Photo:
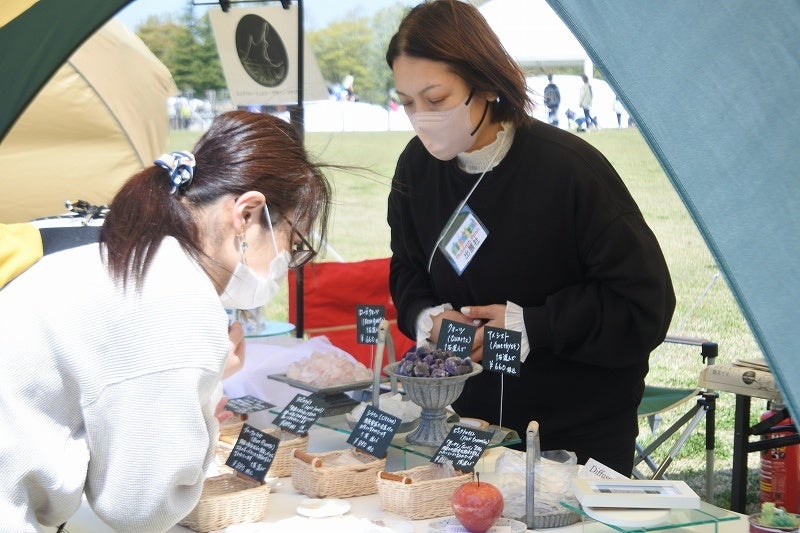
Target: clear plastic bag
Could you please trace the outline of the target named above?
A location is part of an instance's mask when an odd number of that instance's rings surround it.
[[[541,459],[535,464],[534,477],[534,513],[538,516],[561,514],[568,511],[560,504],[565,501],[578,504],[570,487],[570,480],[578,474],[579,467],[575,453],[564,450],[541,451]],[[517,520],[526,521],[526,452],[506,450],[498,457],[495,467],[495,472],[499,478],[498,487],[504,496],[504,507],[503,516]]]

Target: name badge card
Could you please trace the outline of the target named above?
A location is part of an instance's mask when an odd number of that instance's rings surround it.
[[[228,400],[225,406],[226,410],[239,414],[245,414],[265,410],[275,406],[274,405],[253,396],[249,395]]]
[[[439,245],[439,249],[445,256],[459,276],[463,273],[476,253],[488,236],[488,231],[486,227],[468,205],[464,205],[449,223],[448,229]]]
[[[358,344],[377,344],[378,340],[378,330],[380,323],[385,319],[385,307],[380,305],[356,305],[356,318],[357,340]]]
[[[430,462],[443,463],[445,458],[451,460],[454,468],[465,472],[472,470],[490,442],[492,437],[492,432],[478,430],[462,426],[454,425],[447,436],[432,458]]]
[[[455,355],[464,358],[470,355],[477,327],[445,319],[443,319],[437,342],[437,348],[451,352]]]
[[[366,406],[365,410],[347,441],[351,445],[377,458],[381,458],[385,456],[388,447],[402,419],[384,412],[371,406]]]
[[[225,464],[240,473],[254,479],[259,482],[263,481],[274,459],[280,440],[279,438],[267,434],[245,423]]]
[[[312,396],[305,396],[301,394],[297,394],[294,398],[278,415],[273,422],[276,426],[301,436],[307,434],[310,428],[323,413],[325,409],[322,399]]]
[[[519,377],[521,366],[520,360],[521,354],[521,332],[506,329],[484,326],[483,362],[484,368],[490,371],[507,374],[512,376]]]

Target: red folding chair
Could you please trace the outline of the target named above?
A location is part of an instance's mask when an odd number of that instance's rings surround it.
[[[303,332],[310,337],[324,335],[336,346],[352,355],[366,366],[372,369],[375,345],[357,343],[356,305],[383,305],[386,311],[385,319],[390,322],[390,330],[398,359],[416,343],[399,331],[396,323],[397,315],[389,290],[389,257],[352,262],[333,262],[311,263],[303,268],[302,294],[298,295],[297,284],[297,272],[289,271],[289,317],[295,317],[295,324],[302,324]],[[302,308],[302,321],[298,315],[298,308]],[[302,298],[302,305],[298,305],[298,297]]]

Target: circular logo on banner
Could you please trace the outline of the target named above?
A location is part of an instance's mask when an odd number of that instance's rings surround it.
[[[262,17],[252,14],[247,14],[239,21],[236,31],[236,46],[241,64],[250,77],[259,84],[266,87],[276,87],[285,80],[288,72],[288,58],[285,46],[275,28]]]

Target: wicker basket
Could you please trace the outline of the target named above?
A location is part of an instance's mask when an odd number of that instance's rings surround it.
[[[208,532],[223,529],[230,525],[261,520],[266,512],[270,489],[268,485],[259,483],[254,480],[244,479],[233,474],[224,474],[216,477],[207,478],[204,483],[200,500],[192,512],[181,521],[180,525],[199,532]]]
[[[219,434],[220,438],[225,437],[231,437],[235,440],[239,435],[247,417],[242,418],[240,415],[236,415],[227,420],[219,426]]]
[[[307,450],[308,442],[308,435],[301,436],[276,428],[261,429],[261,431],[280,439],[279,445],[267,475],[271,477],[287,477],[291,475],[292,471],[292,452],[296,449],[303,451]],[[221,436],[216,449],[217,459],[220,464],[220,468],[224,470],[229,468],[225,464],[231,452],[236,441],[236,437],[223,437]]]
[[[385,510],[413,520],[442,517],[452,514],[451,499],[453,494],[458,487],[472,480],[471,473],[463,473],[456,471],[457,475],[453,477],[441,479],[434,479],[438,466],[431,464],[391,473],[379,472],[377,479],[377,484],[381,507]]]
[[[377,459],[353,448],[346,450],[340,450],[312,455],[295,449],[292,465],[292,478],[294,489],[310,497],[319,498],[333,497],[342,498],[374,494],[377,490],[377,473],[385,469],[386,459]],[[341,456],[349,456],[348,459],[355,459],[359,464],[326,466],[326,462],[334,461]]]

